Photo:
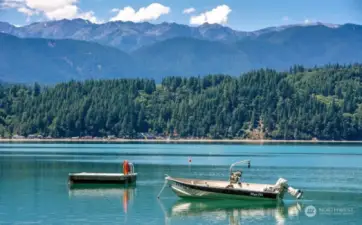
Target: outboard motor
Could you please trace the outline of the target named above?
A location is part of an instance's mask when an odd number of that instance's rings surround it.
[[[298,189],[294,189],[294,188],[289,186],[286,179],[280,178],[275,185],[274,188],[279,189],[282,196],[287,191],[289,194],[297,199],[299,199],[303,196],[303,192],[302,191]]]
[[[297,199],[300,199],[302,197],[303,193],[301,190],[292,188],[293,187],[288,187],[288,193]]]

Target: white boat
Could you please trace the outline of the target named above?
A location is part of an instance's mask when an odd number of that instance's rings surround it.
[[[250,169],[250,160],[246,160],[234,163],[230,167],[230,176],[229,181],[211,180],[194,179],[176,178],[166,175],[165,180],[165,184],[160,193],[159,196],[168,183],[172,189],[180,198],[206,198],[217,199],[262,200],[279,201],[283,199],[286,192],[297,199],[301,198],[304,193],[300,190],[290,187],[285,179],[281,178],[274,184],[262,184],[245,182],[241,182],[242,171],[232,171],[233,167],[239,164],[247,165]]]

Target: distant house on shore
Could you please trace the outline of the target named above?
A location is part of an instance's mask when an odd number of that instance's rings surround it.
[[[25,139],[25,137],[20,135],[14,135],[13,134],[12,139]]]
[[[116,136],[114,135],[108,135],[108,137],[106,138],[111,139],[116,139]]]
[[[86,139],[89,140],[94,138],[91,136],[86,136],[82,137],[82,139]]]
[[[30,139],[36,139],[37,137],[37,135],[35,134],[31,134],[33,135],[28,135],[27,138]]]
[[[28,135],[27,138],[30,139],[43,139],[43,136],[38,134],[30,134],[32,135]]]
[[[149,140],[153,140],[157,138],[153,135],[148,133],[145,133],[147,134],[142,133],[140,134],[145,138],[143,139]]]
[[[138,139],[144,139],[144,138],[143,134],[139,133],[137,133],[135,138]]]

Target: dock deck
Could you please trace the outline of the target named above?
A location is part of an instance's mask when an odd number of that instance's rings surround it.
[[[138,173],[134,173],[126,175],[122,173],[89,173],[83,172],[81,173],[73,173],[69,174],[69,178],[68,181],[70,185],[77,184],[131,184],[136,182],[137,174]]]

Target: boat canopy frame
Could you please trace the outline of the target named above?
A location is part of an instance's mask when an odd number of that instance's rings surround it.
[[[247,165],[249,169],[251,166],[251,160],[241,160],[243,161],[236,162],[232,164],[231,165],[229,169],[231,175],[233,167],[240,164],[241,165]]]

